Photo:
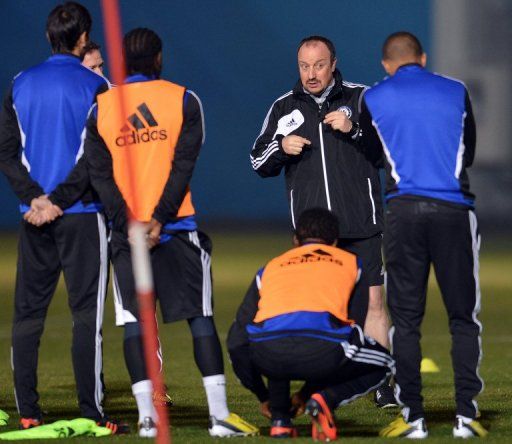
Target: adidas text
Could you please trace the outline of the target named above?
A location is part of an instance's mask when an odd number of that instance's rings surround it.
[[[152,141],[161,140],[167,140],[167,135],[166,130],[152,130],[146,129],[139,131],[132,131],[131,133],[127,134],[117,137],[115,141],[117,146],[122,147],[135,144],[143,143],[147,143]]]

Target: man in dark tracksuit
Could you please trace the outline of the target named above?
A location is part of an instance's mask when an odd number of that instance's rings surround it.
[[[373,158],[365,151],[365,135],[360,132],[358,124],[361,98],[366,86],[344,81],[336,65],[335,48],[331,41],[321,36],[311,36],[300,42],[298,52],[298,63],[300,78],[293,90],[278,98],[269,110],[260,134],[256,140],[250,156],[253,169],[262,177],[278,176],[284,168],[291,220],[294,229],[297,216],[306,209],[317,206],[331,210],[340,220],[338,246],[355,254],[363,260],[364,272],[361,285],[368,288],[352,299],[349,315],[383,346],[388,347],[388,320],[382,292],[383,272],[381,253],[382,213],[380,186],[377,164],[381,159]],[[376,399],[381,406],[395,404],[393,393],[386,384],[379,392]]]
[[[475,124],[468,92],[462,82],[429,72],[425,69],[426,57],[418,40],[411,33],[399,32],[388,37],[383,48],[383,66],[390,76],[369,90],[364,96],[361,125],[368,135],[374,134],[375,146],[385,152],[387,179],[386,195],[387,203],[384,248],[386,261],[388,302],[394,329],[393,352],[397,365],[396,379],[398,400],[403,404],[403,416],[382,432],[385,436],[427,437],[421,391],[420,360],[420,328],[425,308],[427,283],[431,263],[434,268],[448,314],[452,339],[452,360],[455,376],[456,424],[453,430],[454,437],[484,436],[486,432],[477,421],[478,409],[475,398],[484,386],[478,372],[481,356],[481,325],[477,318],[480,308],[480,292],[478,276],[478,254],[480,239],[474,208],[474,197],[470,190],[466,170],[473,162],[476,138]]]
[[[305,380],[307,388],[300,391],[310,394],[305,408],[313,420],[312,435],[315,440],[334,440],[337,435],[333,414],[334,409],[350,402],[378,386],[392,370],[393,363],[388,351],[374,340],[363,335],[361,328],[348,318],[349,299],[359,290],[357,283],[361,274],[360,262],[356,256],[335,246],[338,238],[338,220],[330,211],[320,208],[312,208],[299,215],[294,241],[296,247],[272,260],[258,272],[241,305],[228,335],[228,347],[233,368],[242,384],[256,395],[262,404],[263,413],[267,402],[270,406],[272,425],[270,433],[273,437],[292,437],[297,435],[291,423],[290,380]],[[268,378],[268,390],[261,377],[261,373]]]
[[[105,80],[81,65],[78,54],[87,41],[91,25],[90,15],[83,6],[71,2],[56,7],[48,17],[47,32],[54,54],[46,61],[17,75],[4,101],[0,119],[0,166],[21,202],[20,209],[26,220],[21,222],[15,296],[15,310],[12,337],[12,359],[16,397],[22,428],[40,425],[42,417],[37,390],[37,371],[38,349],[48,307],[62,270],[65,277],[73,319],[72,355],[81,416],[98,420],[103,419],[102,346],[102,320],[108,273],[107,241],[105,224],[100,205],[89,189],[82,154],[86,118],[99,89],[106,87]],[[60,214],[65,210],[63,216],[53,221]]]

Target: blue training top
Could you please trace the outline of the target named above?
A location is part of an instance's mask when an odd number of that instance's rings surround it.
[[[471,165],[474,155],[474,122],[469,99],[465,86],[462,82],[433,73],[416,64],[401,66],[394,75],[385,79],[366,92],[364,99],[383,146],[387,161],[387,176],[386,199],[407,195],[423,196],[472,207],[475,197],[471,194],[465,168]],[[466,134],[469,128],[472,135]]]
[[[42,63],[22,72],[14,79],[12,93],[14,108],[16,112],[21,136],[22,148],[22,161],[31,176],[43,189],[49,195],[61,182],[65,180],[83,153],[83,146],[87,116],[95,99],[98,88],[106,83],[105,79],[83,66],[78,58],[69,54],[55,54]],[[100,211],[102,207],[98,202],[86,205],[78,201],[65,211],[65,213],[87,213]],[[29,207],[22,204],[20,208],[21,212],[28,211]]]

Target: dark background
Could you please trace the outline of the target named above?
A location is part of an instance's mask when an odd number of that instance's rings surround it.
[[[200,220],[212,223],[230,222],[234,226],[274,225],[287,226],[288,213],[282,177],[263,180],[252,171],[249,160],[249,153],[269,108],[275,99],[291,89],[298,78],[296,63],[297,44],[303,37],[314,34],[325,35],[336,44],[338,56],[338,66],[346,80],[370,85],[382,78],[384,73],[380,65],[380,50],[382,42],[389,33],[399,30],[409,30],[420,38],[426,51],[431,52],[431,6],[428,0],[357,1],[327,0],[319,2],[300,0],[194,0],[152,1],[120,0],[124,31],[140,26],[153,28],[162,37],[164,62],[163,77],[184,85],[196,92],[202,100],[206,119],[206,140],[193,179],[193,197]],[[45,35],[46,16],[58,2],[46,0],[0,0],[1,53],[4,61],[0,69],[0,86],[5,92],[14,74],[42,61],[51,54]],[[20,218],[16,198],[2,175],[0,179],[0,228],[14,228]],[[92,39],[101,44],[106,59],[101,11],[98,1],[83,0],[93,17]]]

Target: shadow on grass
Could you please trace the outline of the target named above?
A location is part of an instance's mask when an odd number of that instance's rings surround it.
[[[345,438],[374,438],[378,436],[378,429],[377,429],[366,424],[362,424],[355,421],[345,419],[341,420],[337,419],[336,424],[337,422],[338,436]],[[306,437],[311,436],[311,424],[300,424],[296,426],[300,438],[301,437]],[[260,436],[269,436],[270,432],[270,426],[260,427]]]
[[[426,412],[427,420],[427,424],[452,424],[454,420],[454,409],[441,408],[439,409],[431,409]],[[497,410],[482,410],[481,413],[481,417],[478,419],[485,428],[489,430],[491,429],[492,422],[498,417],[504,413]]]

